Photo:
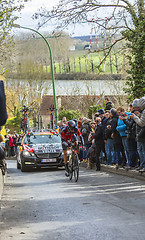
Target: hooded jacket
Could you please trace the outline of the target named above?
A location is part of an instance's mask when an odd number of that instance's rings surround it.
[[[91,120],[86,118],[84,118],[82,123],[81,130],[80,130],[84,140],[85,145],[86,144],[90,144],[89,140],[88,142],[88,137],[90,133],[91,129],[90,124],[89,124]]]
[[[110,101],[106,104],[105,111],[107,110],[111,110],[109,109],[113,108],[113,105],[111,101]]]
[[[140,119],[139,117],[135,115],[134,117],[134,121],[137,122],[135,123],[141,127],[145,127],[145,97],[142,97],[139,101],[139,107],[142,111],[143,110],[141,114],[141,115]]]
[[[134,120],[135,119],[130,119],[132,118],[128,119],[123,119],[123,121],[127,127],[127,138],[130,139],[135,139],[136,137],[136,124]]]
[[[121,137],[119,133],[116,128],[117,126],[118,119],[118,115],[116,111],[115,113],[114,111],[113,116],[111,123],[111,132],[113,136],[113,140],[114,144],[119,144],[117,143],[121,144],[122,140],[121,141]]]
[[[98,145],[102,145],[104,143],[103,138],[103,134],[102,123],[100,123],[96,126],[95,133],[92,133],[92,136],[95,140],[95,144]]]
[[[121,137],[125,137],[128,135],[126,133],[127,127],[123,120],[122,121],[119,117],[118,119],[117,128],[116,128],[119,132]],[[131,113],[126,113],[127,115],[131,115]]]

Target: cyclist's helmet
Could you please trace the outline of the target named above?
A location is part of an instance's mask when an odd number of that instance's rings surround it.
[[[76,125],[77,128],[77,120],[76,119],[72,119],[72,121],[74,121]]]
[[[67,124],[69,129],[70,130],[74,130],[76,126],[76,125],[75,121],[71,120],[69,120]]]

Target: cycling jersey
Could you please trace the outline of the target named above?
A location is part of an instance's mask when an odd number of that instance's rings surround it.
[[[79,136],[81,140],[82,146],[84,146],[84,141],[80,131],[77,127],[74,129],[74,132],[70,132],[68,126],[65,126],[62,130],[61,136],[62,140],[62,142],[66,142],[68,145],[68,140],[73,141],[71,140],[78,141],[77,136]]]

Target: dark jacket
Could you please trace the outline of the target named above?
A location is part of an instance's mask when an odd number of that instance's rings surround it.
[[[145,127],[140,127],[140,126],[136,124],[136,141],[139,142],[143,142],[144,144],[145,140]]]
[[[127,139],[135,139],[136,137],[136,124],[134,120],[135,119],[130,119],[132,118],[128,119],[123,119],[123,121],[127,127],[126,134],[127,132]]]
[[[113,105],[111,101],[106,104],[105,111],[107,110],[111,110],[109,109],[113,108]]]
[[[88,160],[92,160],[96,158],[96,144],[93,143],[89,149],[87,155],[87,157],[90,159]]]
[[[86,144],[90,144],[89,140],[88,142],[88,137],[90,133],[91,129],[90,124],[89,126],[89,122],[87,123],[82,124],[81,131],[82,137],[83,135],[84,143]]]
[[[114,143],[118,144],[122,142],[122,140],[120,134],[117,130],[116,127],[117,127],[118,119],[118,115],[119,114],[115,113],[112,119],[111,124],[111,130],[113,141]]]
[[[105,130],[105,139],[107,140],[108,139],[112,139],[111,134],[112,134],[111,129],[111,125],[112,119],[108,118],[110,119],[107,119]],[[110,128],[106,127],[109,126],[110,126]]]
[[[92,133],[92,136],[95,140],[95,144],[98,145],[102,145],[104,142],[103,137],[103,133],[102,124],[100,124],[102,123],[98,124],[95,130],[95,133]]]
[[[105,140],[105,127],[106,129],[107,118],[105,116],[102,120],[101,124],[102,123],[103,139]]]

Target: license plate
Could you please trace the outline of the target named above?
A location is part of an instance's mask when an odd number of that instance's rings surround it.
[[[56,162],[57,161],[56,158],[52,158],[54,159],[41,159],[41,162],[45,163],[44,162],[46,163],[47,162]]]

